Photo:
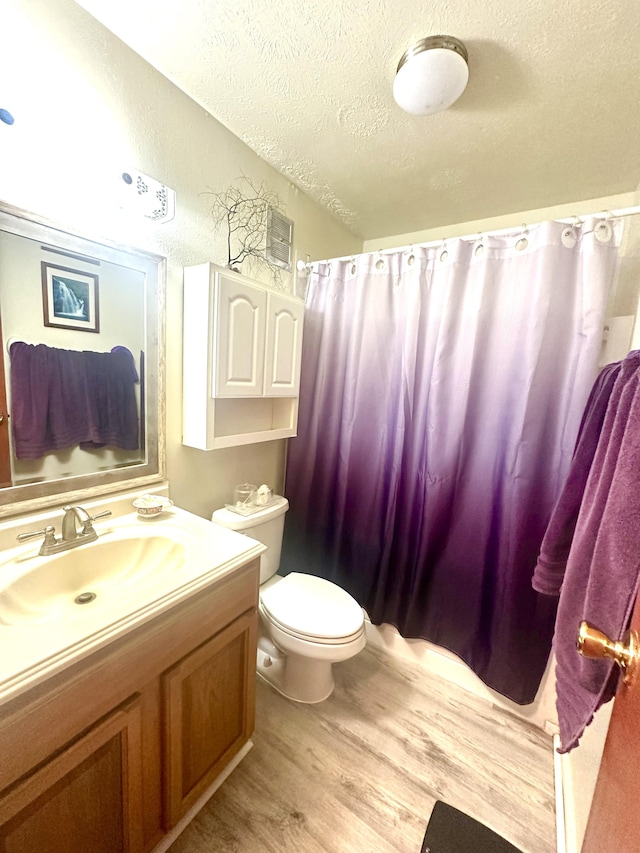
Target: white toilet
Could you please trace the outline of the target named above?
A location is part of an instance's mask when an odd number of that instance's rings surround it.
[[[329,581],[311,575],[294,572],[284,577],[276,574],[280,561],[285,514],[289,505],[285,498],[278,497],[268,506],[245,517],[226,508],[216,510],[211,517],[213,522],[247,535],[265,544],[268,550],[261,556],[259,609],[261,622],[257,666],[258,674],[285,696],[299,702],[316,703],[328,698],[334,687],[332,664],[349,659],[363,649],[366,643],[363,609],[347,592]]]

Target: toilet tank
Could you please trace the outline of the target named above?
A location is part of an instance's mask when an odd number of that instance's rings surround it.
[[[285,515],[289,505],[287,499],[277,495],[269,506],[248,515],[242,515],[226,508],[221,508],[214,511],[211,520],[215,523],[241,533],[259,541],[267,547],[267,551],[261,555],[260,576],[261,585],[276,573],[279,567],[281,554]]]

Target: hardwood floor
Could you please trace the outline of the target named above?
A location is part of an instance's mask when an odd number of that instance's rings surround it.
[[[257,723],[252,750],[170,849],[170,853],[258,853],[263,850],[284,853],[418,853],[433,804],[440,798],[486,824],[526,853],[552,853],[556,850],[553,779],[553,756],[550,738],[538,729],[451,684],[427,674],[420,668],[368,646],[358,657],[334,667],[337,687],[330,699],[313,707],[290,702],[258,678]]]

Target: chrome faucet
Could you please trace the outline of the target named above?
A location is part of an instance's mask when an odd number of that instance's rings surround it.
[[[45,556],[61,552],[98,539],[97,533],[93,527],[93,521],[100,518],[106,517],[112,514],[109,510],[91,516],[82,506],[63,506],[63,513],[62,530],[60,538],[56,538],[54,526],[48,525],[42,530],[17,535],[18,541],[25,541],[40,536],[45,536],[39,554]],[[77,522],[82,525],[81,531],[77,530]]]
[[[63,507],[64,516],[63,516],[61,537],[63,541],[68,542],[75,540],[80,536],[93,534],[93,538],[98,537],[92,526],[93,519],[83,507],[79,506],[72,506],[68,505]],[[82,531],[79,533],[76,526],[76,519],[82,526]]]

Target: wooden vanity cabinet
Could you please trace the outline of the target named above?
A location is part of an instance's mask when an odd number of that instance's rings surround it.
[[[230,759],[249,738],[253,729],[254,711],[253,701],[248,702],[247,679],[255,674],[256,646],[256,621],[252,613],[243,616],[187,656],[162,676],[164,705],[166,787],[166,811],[171,825],[175,825],[219,775]]]
[[[255,561],[3,706],[0,711],[0,853],[150,853],[207,790],[252,736],[255,707],[255,672],[259,562]]]
[[[42,765],[5,795],[0,802],[0,813],[2,820],[1,849],[7,853],[33,851],[126,851],[140,853],[144,850],[141,816],[142,772],[140,697],[134,697],[131,701],[112,713],[60,753]]]

